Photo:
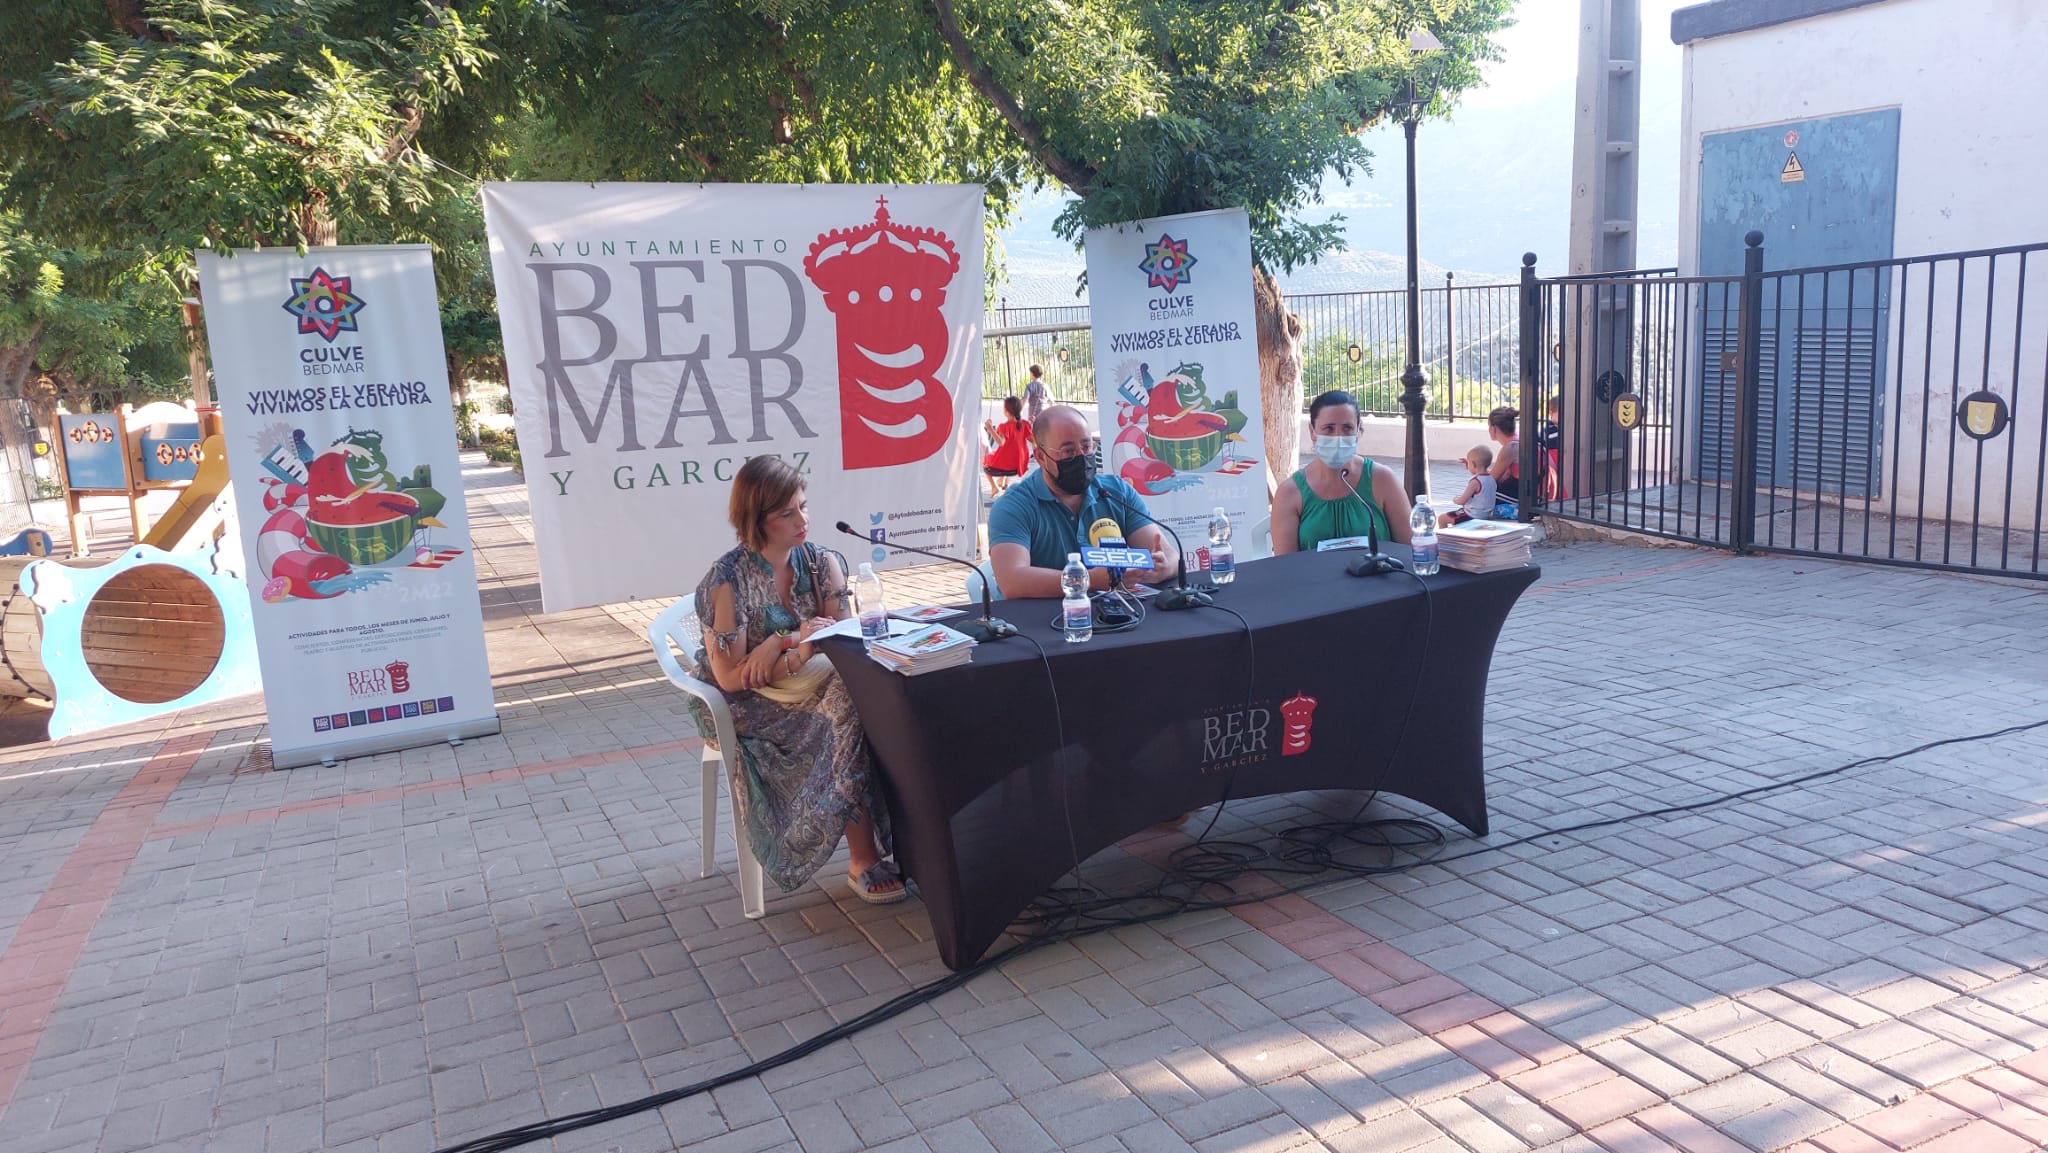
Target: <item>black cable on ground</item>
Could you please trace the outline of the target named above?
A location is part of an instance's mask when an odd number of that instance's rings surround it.
[[[1441,865],[1558,836],[1695,811],[1765,795],[1948,746],[1986,741],[2048,727],[2048,718],[1983,733],[1941,739],[1731,793],[1528,834],[1497,844],[1480,845],[1449,856],[1424,856],[1383,864],[1354,863],[1340,855],[1352,847],[1400,849],[1443,844],[1442,829],[1420,818],[1396,818],[1353,825],[1337,821],[1283,829],[1279,839],[1289,846],[1275,853],[1245,842],[1215,842],[1211,850],[1226,845],[1244,858],[1232,868],[1210,866],[1179,879],[1187,894],[1169,893],[1170,876],[1149,892],[1120,898],[1095,898],[1073,905],[1069,917],[1026,914],[1019,922],[1040,925],[1039,931],[1001,953],[910,991],[794,1046],[734,1070],[630,1102],[537,1122],[445,1147],[436,1153],[493,1153],[659,1108],[778,1068],[932,1000],[1016,958],[1043,947],[1108,928],[1144,925],[1195,911],[1223,909],[1313,890],[1341,879],[1397,873],[1427,865]],[[1302,879],[1277,891],[1238,895],[1229,884],[1263,861],[1268,871],[1299,875]],[[1360,836],[1360,830],[1408,832],[1413,839]],[[1220,886],[1229,896],[1201,900],[1195,894]],[[1110,901],[1128,911],[1121,917],[1102,916]],[[1059,898],[1049,894],[1047,900],[1067,912]]]

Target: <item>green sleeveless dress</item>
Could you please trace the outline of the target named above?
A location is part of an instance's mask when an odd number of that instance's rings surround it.
[[[1364,457],[1364,467],[1357,487],[1360,500],[1354,500],[1348,493],[1336,500],[1327,500],[1315,494],[1302,471],[1297,471],[1292,478],[1302,497],[1298,536],[1300,551],[1313,551],[1322,541],[1346,537],[1367,535],[1368,523],[1381,541],[1391,540],[1390,526],[1386,515],[1373,496],[1374,461]]]

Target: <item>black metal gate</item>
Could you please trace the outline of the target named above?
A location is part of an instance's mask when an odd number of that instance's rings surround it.
[[[1761,234],[1751,233],[1740,277],[1679,277],[1663,271],[1542,280],[1524,268],[1522,379],[1525,477],[1555,472],[1552,485],[1524,483],[1524,512],[1747,551],[1776,551],[2036,578],[2044,576],[2044,490],[2048,490],[2048,244],[1765,273]],[[1545,406],[1560,404],[1554,453],[1542,443]]]

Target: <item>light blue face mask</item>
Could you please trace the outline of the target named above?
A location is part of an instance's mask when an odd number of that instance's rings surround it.
[[[1317,458],[1331,468],[1335,469],[1342,468],[1353,460],[1356,454],[1357,436],[1317,436],[1314,440],[1314,452]]]

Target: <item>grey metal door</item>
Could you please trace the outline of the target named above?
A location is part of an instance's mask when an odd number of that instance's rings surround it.
[[[1887,109],[1707,135],[1702,140],[1699,204],[1700,274],[1741,275],[1745,233],[1762,229],[1767,270],[1814,269],[1812,274],[1766,278],[1761,304],[1757,469],[1758,485],[1862,495],[1874,492],[1879,474],[1884,338],[1891,288],[1889,271],[1840,267],[1892,257],[1896,205],[1899,110]],[[1737,309],[1702,310],[1699,456],[1702,476],[1725,480],[1732,470]]]

